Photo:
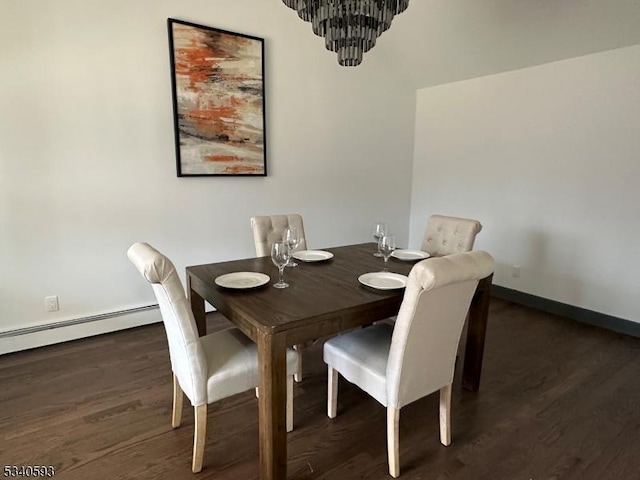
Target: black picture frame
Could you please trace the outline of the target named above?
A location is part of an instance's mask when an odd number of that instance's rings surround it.
[[[264,38],[256,37],[170,18],[167,22],[169,38],[177,177],[204,176],[267,176],[267,155],[264,70]]]

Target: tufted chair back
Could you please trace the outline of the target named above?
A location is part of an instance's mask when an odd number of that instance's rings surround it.
[[[139,242],[132,245],[127,252],[128,257],[142,275],[152,286],[158,302],[167,336],[172,370],[184,392],[194,406],[207,404],[207,360],[198,336],[195,320],[180,279],[172,262],[158,251],[146,243]]]
[[[481,231],[482,225],[478,220],[439,215],[431,215],[427,222],[427,226],[421,249],[433,256],[441,256],[471,251],[473,247],[476,235]]]
[[[286,215],[257,216],[251,217],[251,224],[253,232],[256,251],[256,257],[269,256],[271,253],[271,249],[274,242],[281,241],[285,229],[290,226],[297,227],[300,231],[302,236],[302,240],[297,250],[305,250],[307,249],[302,217],[298,214],[288,214]]]
[[[477,251],[424,260],[412,268],[393,332],[386,373],[387,406],[400,408],[447,385],[452,383],[457,349],[467,312],[479,280],[491,274],[494,267],[494,260],[488,252]]]

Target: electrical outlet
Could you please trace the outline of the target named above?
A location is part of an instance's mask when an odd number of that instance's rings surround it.
[[[521,277],[520,276],[520,265],[512,265],[512,277],[517,278]]]
[[[49,312],[54,312],[59,310],[59,307],[58,296],[48,296],[46,297],[45,298],[45,303],[46,311]]]

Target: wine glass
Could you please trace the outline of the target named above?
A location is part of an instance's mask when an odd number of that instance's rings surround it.
[[[290,248],[290,254],[292,254],[301,242],[301,234],[299,228],[291,226],[285,229],[283,233],[283,237],[282,241]],[[291,258],[287,266],[292,267],[298,266],[298,264]]]
[[[384,272],[388,272],[387,263],[389,258],[396,247],[395,236],[391,234],[386,234],[381,237],[379,244],[379,249],[382,256],[384,260]]]
[[[385,235],[387,232],[387,225],[384,223],[377,223],[374,228],[373,236],[376,241],[377,244],[378,242],[378,251],[373,254],[374,256],[378,257],[382,257],[382,255],[379,250],[379,244],[381,237]]]
[[[272,285],[276,288],[285,288],[289,286],[284,280],[284,269],[290,259],[290,254],[291,254],[289,246],[283,242],[274,242],[272,246],[271,253],[271,258],[273,263],[278,267],[279,273],[279,279],[277,283]]]

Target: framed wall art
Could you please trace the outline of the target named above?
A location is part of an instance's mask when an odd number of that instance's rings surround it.
[[[266,176],[265,98],[264,93],[264,39],[195,24],[169,18],[168,23],[172,84],[177,171],[177,176]]]

